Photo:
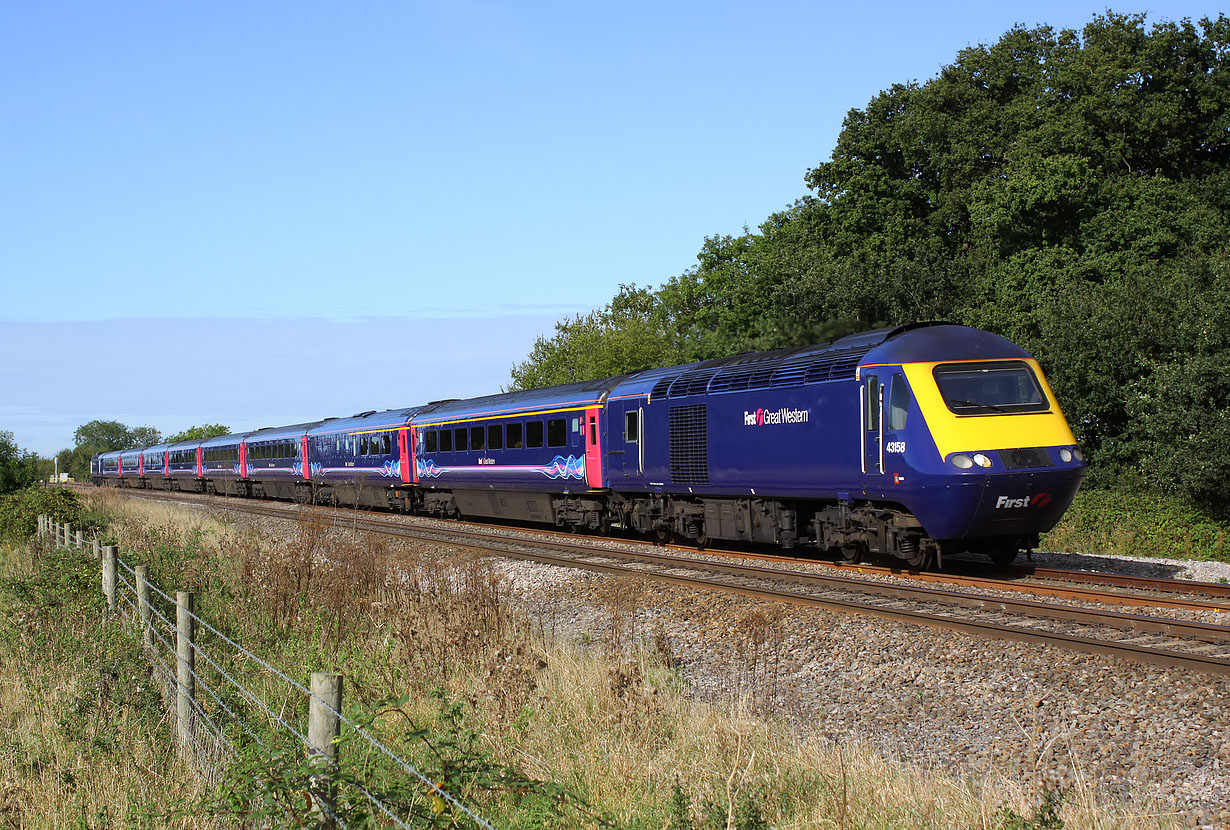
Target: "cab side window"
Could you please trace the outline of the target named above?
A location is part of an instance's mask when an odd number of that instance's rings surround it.
[[[888,430],[905,430],[910,401],[910,396],[905,376],[897,374],[892,377],[890,393],[888,420]]]
[[[865,413],[865,429],[869,431],[879,430],[879,413],[880,401],[879,378],[875,375],[871,375],[866,378],[865,387],[865,399],[864,403]]]

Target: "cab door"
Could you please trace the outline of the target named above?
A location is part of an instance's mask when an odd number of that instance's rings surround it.
[[[644,467],[643,443],[644,437],[642,428],[643,408],[638,400],[625,400],[608,404],[605,414],[609,430],[604,451],[607,461],[607,477],[606,486],[615,489],[640,485]]]
[[[864,376],[861,391],[861,402],[860,406],[862,438],[862,473],[868,477],[882,476],[884,472],[884,384],[879,373]]]

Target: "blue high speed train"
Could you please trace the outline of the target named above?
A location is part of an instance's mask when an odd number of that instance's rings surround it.
[[[980,552],[1003,564],[1037,544],[1038,534],[1054,526],[1073,499],[1087,467],[1036,359],[1003,337],[963,326],[928,322],[853,335],[822,346],[749,354],[572,384],[316,421],[169,445],[102,454],[93,460],[94,483],[370,506],[444,517],[468,516],[531,522],[606,533],[615,529],[705,545],[714,539],[824,548],[851,562],[873,552],[924,567],[953,552]]]

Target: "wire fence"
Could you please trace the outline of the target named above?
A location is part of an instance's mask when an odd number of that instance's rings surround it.
[[[149,581],[144,566],[133,566],[121,559],[115,546],[103,546],[95,539],[88,546],[80,530],[40,515],[38,528],[40,538],[52,537],[56,546],[82,549],[92,546],[94,557],[102,559],[102,586],[109,608],[141,628],[150,663],[168,696],[175,700],[177,734],[184,749],[196,759],[235,759],[241,757],[240,736],[271,755],[275,750],[242,709],[248,707],[290,738],[311,758],[319,772],[311,784],[312,808],[336,827],[350,827],[336,807],[338,802],[333,790],[339,784],[352,789],[394,827],[410,829],[406,815],[362,782],[341,774],[336,752],[342,724],[352,731],[350,738],[361,740],[395,769],[422,785],[424,794],[437,798],[484,830],[496,830],[492,824],[342,711],[342,675],[313,672],[309,689],[194,613],[192,594],[181,591],[172,596]],[[301,706],[284,707],[278,712],[225,667],[231,660],[253,664],[308,703],[308,735],[295,725],[296,718],[286,713],[302,711]],[[206,631],[228,653],[207,650],[196,640],[196,630]],[[196,670],[197,657],[205,662],[216,679]],[[207,709],[198,693],[203,693],[210,703]],[[168,612],[164,614],[156,600],[161,600]],[[235,694],[246,706],[237,705]]]

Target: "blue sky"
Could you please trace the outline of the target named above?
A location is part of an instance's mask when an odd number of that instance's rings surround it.
[[[97,417],[174,431],[199,422],[223,422],[237,429],[496,391],[553,320],[605,304],[623,282],[655,286],[692,266],[705,236],[738,233],[804,194],[804,172],[830,155],[845,115],[894,82],[929,79],[964,46],[992,42],[1015,23],[1079,28],[1105,5],[1047,2],[1011,7],[980,3],[575,3],[62,3],[6,4],[0,15],[0,350],[0,430],[12,430],[21,446],[46,454],[71,445],[74,427]],[[1151,21],[1218,14],[1215,3],[1167,3],[1118,11],[1146,11]],[[181,378],[165,393],[150,392],[167,373]]]

